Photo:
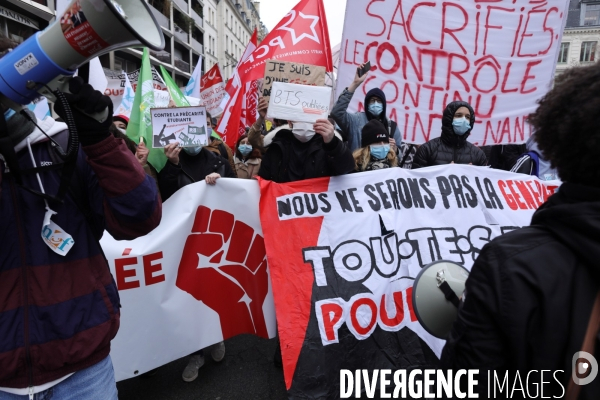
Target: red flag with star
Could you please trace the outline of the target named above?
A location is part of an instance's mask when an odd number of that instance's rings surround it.
[[[327,72],[332,72],[333,66],[330,43],[325,12],[322,0],[301,0],[277,25],[264,39],[256,49],[242,59],[234,74],[227,84],[226,90],[230,96],[223,118],[216,130],[221,134],[228,145],[234,145],[238,138],[233,132],[243,132],[236,124],[237,121],[252,122],[252,118],[246,119],[242,113],[244,109],[253,103],[252,99],[248,100],[247,95],[254,96],[252,90],[248,91],[247,84],[264,77],[265,62],[270,59],[316,65],[325,67]],[[234,100],[243,104],[233,104]],[[225,115],[229,111],[233,113],[229,115]]]
[[[301,0],[278,24],[261,43],[238,68],[238,72],[241,82],[247,82],[264,77],[264,67],[267,60],[272,59],[310,64],[325,67],[327,72],[332,72],[333,66],[330,43],[325,12],[322,0]]]

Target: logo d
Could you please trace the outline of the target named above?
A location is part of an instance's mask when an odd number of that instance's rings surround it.
[[[572,359],[572,368],[573,380],[575,384],[580,385],[586,385],[590,383],[595,379],[598,374],[598,363],[594,356],[587,352],[582,351],[575,353]]]

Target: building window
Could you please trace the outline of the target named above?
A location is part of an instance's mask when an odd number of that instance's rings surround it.
[[[583,26],[600,25],[600,3],[598,4],[585,4],[585,12]]]
[[[596,50],[597,42],[593,41],[595,42],[582,42],[582,44],[580,56],[580,61],[582,62],[595,61],[595,54]]]
[[[559,52],[558,63],[567,63],[568,61],[569,50],[570,44],[568,43],[561,43],[560,51]]]

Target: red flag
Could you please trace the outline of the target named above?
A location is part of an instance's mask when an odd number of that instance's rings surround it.
[[[200,96],[203,104],[208,112],[213,116],[217,116],[221,114],[223,110],[220,107],[221,102],[226,95],[225,89],[225,84],[220,69],[219,64],[216,64],[204,74],[201,79],[201,83]]]
[[[239,114],[230,115],[227,119],[228,124],[236,124],[244,119],[242,113],[247,104],[246,95],[254,92],[247,91],[246,84],[259,79],[263,78],[266,60],[272,59],[324,66],[329,73],[333,70],[333,65],[326,18],[322,0],[301,0],[278,24],[265,38],[257,48],[240,61],[235,73],[228,83],[226,90],[230,96],[226,110],[239,110]],[[224,117],[217,128],[218,132],[226,136],[225,140],[229,146],[234,145],[239,136],[231,137],[231,132],[241,131],[225,124]],[[243,103],[234,107],[230,104],[235,101]],[[237,97],[232,93],[237,91]],[[230,135],[224,134],[226,130]]]

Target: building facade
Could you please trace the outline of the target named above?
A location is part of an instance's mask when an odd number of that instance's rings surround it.
[[[165,37],[165,48],[161,51],[150,51],[150,61],[155,67],[162,66],[169,72],[180,87],[186,86],[194,68],[202,57],[202,72],[206,71],[218,62],[221,65],[225,80],[231,76],[255,28],[259,31],[259,40],[266,35],[266,29],[260,20],[259,3],[248,0],[146,0]],[[56,16],[57,3],[64,7],[71,1],[65,0],[1,0],[0,5],[0,32],[19,43],[48,26]],[[101,66],[113,70],[130,72],[140,68],[142,53],[141,49],[123,49],[100,56]]]
[[[556,70],[556,77],[565,70],[570,67],[598,62],[599,58],[598,52],[600,44],[600,0],[571,0],[570,2],[566,25],[563,35],[559,51]]]

